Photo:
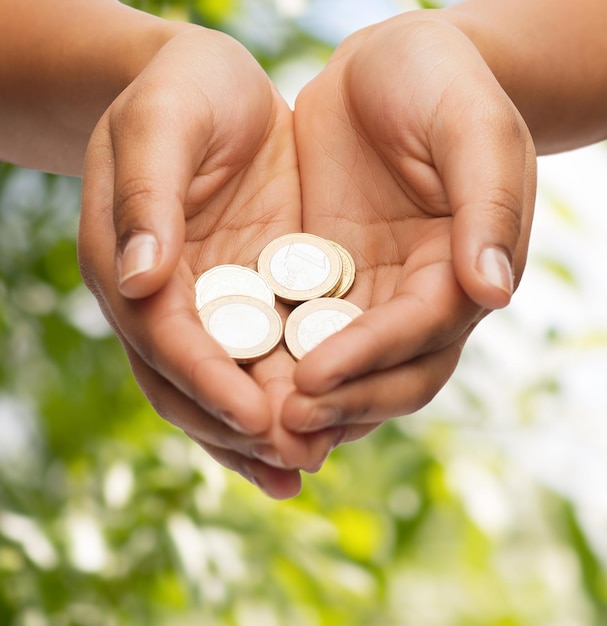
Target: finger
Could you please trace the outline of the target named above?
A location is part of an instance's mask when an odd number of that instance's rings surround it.
[[[205,153],[194,149],[208,139],[210,114],[202,102],[198,118],[188,121],[188,128],[180,118],[181,109],[171,96],[178,98],[169,88],[160,95],[155,91],[140,93],[110,117],[110,132],[112,142],[115,178],[113,219],[117,243],[116,260],[117,282],[121,292],[125,297],[140,298],[151,294],[163,284],[174,269],[183,246],[185,229],[184,205],[189,186]]]
[[[265,435],[254,437],[236,432],[232,429],[201,408],[146,365],[132,350],[128,350],[132,368],[138,383],[157,413],[166,420],[182,430],[212,456],[216,460],[228,469],[236,471],[271,497],[278,499],[290,498],[298,494],[301,488],[301,480],[297,469],[278,468],[256,457],[256,451],[261,445],[269,449],[271,445]]]
[[[83,172],[82,215],[79,250],[81,262],[86,268],[95,268],[96,245],[101,236],[109,237],[113,245],[109,252],[115,261],[109,277],[125,297],[139,298],[149,295],[160,288],[174,269],[183,246],[185,226],[183,211],[183,199],[186,192],[188,174],[191,181],[191,164],[185,164],[183,155],[176,156],[170,153],[179,152],[175,137],[157,138],[166,145],[167,167],[162,167],[157,154],[146,145],[145,135],[154,136],[154,115],[150,114],[147,130],[140,129],[133,134],[138,138],[127,140],[111,128],[108,114],[103,118],[94,133],[88,148]]]
[[[530,143],[525,142],[519,133],[514,132],[508,137],[496,138],[501,143],[499,149],[493,150],[494,143],[487,145],[480,137],[475,141],[466,140],[453,151],[458,153],[451,163],[445,163],[445,182],[448,197],[454,213],[452,240],[453,261],[456,274],[464,289],[473,300],[485,308],[494,309],[507,305],[524,269],[535,196],[535,156]]]
[[[454,216],[452,239],[453,261],[457,278],[470,298],[483,307],[489,309],[501,308],[508,304],[524,268],[534,204],[536,179],[536,159],[531,137],[522,119],[493,77],[482,77],[486,82],[470,88],[473,93],[488,94],[465,107],[464,119],[458,118],[456,129],[452,119],[437,121],[432,138],[437,168],[443,179],[448,200]],[[444,108],[444,116],[450,116],[448,101]]]
[[[455,369],[463,344],[458,343],[433,354],[429,354],[390,369],[369,374],[354,381],[346,382],[326,394],[316,396],[306,395],[298,391],[290,395],[286,400],[283,408],[282,421],[285,427],[299,433],[310,433],[338,427],[344,428],[343,440],[351,440],[363,435],[370,429],[388,419],[413,413],[427,404],[445,384]]]
[[[324,432],[310,436],[301,436],[285,430],[280,421],[280,414],[286,397],[295,390],[293,379],[293,372],[295,368],[295,362],[285,349],[281,348],[265,359],[249,367],[248,371],[258,383],[268,399],[272,417],[272,425],[265,441],[255,443],[252,448],[252,456],[268,465],[281,469],[301,469],[307,472],[316,472],[340,438],[339,434]]]
[[[278,469],[289,470],[302,470],[309,473],[318,472],[331,451],[342,442],[344,436],[340,429],[323,429],[319,432],[305,433],[301,434],[288,431],[281,425],[282,433],[277,437],[275,432],[271,436],[271,443],[254,443],[251,456],[267,465]]]
[[[268,438],[265,432],[257,433],[247,433],[240,426],[225,418],[221,411],[205,409],[198,403],[187,396],[146,364],[130,347],[126,345],[126,350],[135,379],[156,412],[165,420],[183,431],[190,437],[204,444],[233,450],[241,454],[251,457],[254,446],[267,442]]]
[[[201,443],[202,447],[219,463],[228,469],[236,472],[256,486],[272,499],[282,500],[294,497],[300,493],[302,485],[300,471],[279,469],[268,465],[260,461],[248,458],[233,451],[222,448],[217,448]]]
[[[327,393],[345,381],[355,379],[368,373],[390,368],[429,352],[435,352],[466,336],[483,315],[479,307],[468,299],[455,279],[450,261],[443,261],[418,269],[406,279],[398,294],[387,302],[372,307],[339,332],[329,337],[305,356],[298,365],[294,377],[298,390],[305,394],[316,395]],[[369,280],[361,275],[356,281]],[[362,283],[358,286],[364,292],[366,288]]]
[[[192,294],[193,282],[189,269],[182,263],[163,288],[144,300],[130,300],[109,292],[109,298],[101,298],[102,307],[129,355],[134,368],[139,360],[208,412],[234,429],[250,434],[265,432],[271,425],[270,407],[262,390],[227,354],[223,349],[204,329],[196,312]],[[154,396],[155,385],[147,384],[143,391]],[[123,320],[119,328],[116,319]]]

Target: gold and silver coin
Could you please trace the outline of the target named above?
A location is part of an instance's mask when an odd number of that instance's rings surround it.
[[[199,311],[207,303],[220,297],[238,295],[254,297],[273,307],[275,303],[274,292],[260,274],[250,268],[233,264],[224,264],[212,268],[200,275],[195,284],[196,292],[196,306]]]
[[[334,291],[330,293],[330,297],[341,298],[347,294],[353,285],[355,278],[355,263],[353,258],[349,251],[336,242],[328,240],[330,241],[328,242],[336,248],[341,257],[342,263],[342,275]]]
[[[227,295],[210,301],[202,306],[199,315],[204,327],[215,340],[219,342],[235,361],[242,364],[254,362],[270,354],[276,347],[283,337],[283,325],[279,314],[274,308],[256,297],[237,295]]]
[[[258,260],[258,271],[268,283],[278,299],[288,303],[297,303],[325,296],[335,290],[342,277],[342,258],[336,247],[323,238],[308,233],[293,233],[278,238],[270,242],[262,251]]]
[[[321,298],[305,302],[294,309],[287,319],[284,332],[286,345],[293,357],[299,360],[307,353],[327,338],[346,327],[350,322],[362,313],[361,309],[348,301],[337,298]]]

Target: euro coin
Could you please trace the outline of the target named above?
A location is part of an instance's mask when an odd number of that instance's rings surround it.
[[[275,303],[274,292],[260,274],[250,268],[233,264],[224,264],[212,268],[200,275],[195,284],[196,292],[196,306],[198,311],[207,303],[220,297],[232,295],[241,295],[254,297],[273,307]]]
[[[330,297],[307,301],[295,308],[288,317],[285,326],[285,341],[289,351],[295,359],[300,360],[304,355],[330,336],[341,330],[362,313],[361,309],[348,301]]]
[[[349,251],[336,242],[329,240],[327,241],[336,248],[341,257],[342,263],[342,275],[334,291],[329,294],[330,297],[343,298],[350,291],[355,279],[355,263],[353,258]]]
[[[288,303],[296,303],[325,296],[335,289],[342,276],[342,259],[336,248],[323,238],[305,233],[293,233],[278,238],[270,242],[262,251],[258,260],[258,271],[266,280],[278,299]]]
[[[199,315],[205,329],[227,352],[237,363],[244,364],[256,361],[270,354],[276,347],[283,337],[283,327],[281,317],[276,310],[258,298],[247,296],[222,296],[207,303],[199,310]]]

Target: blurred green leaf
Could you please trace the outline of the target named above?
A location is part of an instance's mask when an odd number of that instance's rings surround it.
[[[575,288],[578,284],[578,280],[572,269],[560,260],[552,257],[548,257],[544,256],[537,259],[537,265],[542,268],[555,278],[569,286]]]

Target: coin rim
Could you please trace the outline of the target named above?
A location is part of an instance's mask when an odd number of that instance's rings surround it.
[[[268,243],[260,252],[257,263],[257,271],[268,283],[274,292],[277,299],[290,304],[294,304],[320,298],[326,296],[334,290],[341,279],[343,268],[342,260],[338,250],[327,239],[308,233],[290,233],[276,238]],[[273,257],[279,250],[292,243],[302,243],[315,246],[321,250],[328,257],[330,268],[328,278],[315,288],[301,291],[288,289],[275,280],[270,270],[270,264]]]
[[[308,353],[303,347],[297,338],[297,330],[299,325],[306,316],[316,311],[331,308],[349,315],[354,314],[351,318],[353,320],[364,312],[359,307],[351,302],[340,298],[328,297],[324,297],[307,301],[301,304],[292,311],[285,322],[284,333],[284,341],[291,355],[298,361],[302,359],[304,355]],[[327,300],[337,306],[326,307]]]
[[[207,333],[239,364],[245,364],[254,362],[270,354],[279,344],[284,335],[284,329],[282,319],[278,311],[261,300],[250,296],[236,295],[229,295],[214,299],[205,304],[199,312],[199,317]],[[209,317],[222,306],[235,303],[247,304],[254,307],[266,315],[270,324],[270,329],[265,340],[251,348],[243,349],[234,348],[221,343],[211,332],[209,328]]]
[[[356,271],[354,259],[351,253],[342,245],[332,240],[325,240],[336,248],[342,259],[342,276],[335,289],[327,295],[328,297],[341,298],[345,297],[351,289],[355,281]]]
[[[195,287],[196,307],[198,311],[211,300],[200,304],[199,289],[199,285],[202,279],[219,270],[224,270],[228,268],[240,271],[244,270],[248,273],[254,274],[256,278],[260,280],[260,284],[267,289],[268,299],[257,298],[272,307],[275,307],[275,295],[271,287],[262,275],[258,272],[251,268],[237,264],[222,264],[211,267],[198,276],[195,283]],[[251,297],[257,297],[250,294],[239,293],[237,292],[232,294],[226,294],[218,297],[224,297],[230,295],[238,296],[239,295]]]

